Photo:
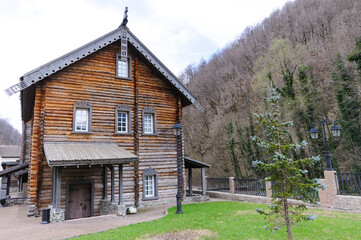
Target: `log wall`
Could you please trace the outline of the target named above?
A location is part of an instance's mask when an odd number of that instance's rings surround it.
[[[120,50],[120,44],[114,43],[65,68],[42,81],[43,86],[39,85],[36,89],[36,96],[34,109],[32,139],[29,190],[30,201],[35,203],[39,198],[39,208],[46,208],[51,200],[51,170],[42,154],[42,141],[47,142],[109,142],[114,143],[139,156],[139,163],[124,165],[124,201],[126,205],[149,204],[149,201],[143,201],[142,173],[144,169],[151,167],[158,171],[158,183],[159,199],[151,202],[175,201],[177,188],[176,155],[176,139],[171,128],[176,122],[181,120],[181,105],[175,90],[163,80],[161,75],[133,50],[128,50],[132,60],[132,80],[116,78],[116,52]],[[84,100],[92,105],[92,134],[72,133],[74,103]],[[115,107],[120,104],[128,104],[131,108],[132,133],[128,135],[118,135],[114,133],[115,125]],[[151,107],[156,110],[157,136],[142,135],[142,110],[146,107]],[[89,180],[96,182],[94,213],[98,213],[98,200],[102,198],[102,186],[99,174],[96,167],[81,169],[81,176],[89,175]],[[62,179],[62,193],[61,206],[65,207],[65,193],[66,181],[77,178],[78,170],[72,171],[65,169],[66,174]],[[116,200],[118,192],[118,171],[116,166],[115,192]],[[110,177],[109,179],[108,193],[110,197]],[[41,158],[42,165],[37,164],[40,160]],[[36,190],[41,190],[38,196]]]

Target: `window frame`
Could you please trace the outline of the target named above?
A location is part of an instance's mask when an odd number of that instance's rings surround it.
[[[128,105],[124,104],[122,104],[117,106],[116,105],[115,112],[115,134],[120,135],[128,135],[132,134],[131,127],[132,127],[131,122],[131,109]],[[118,129],[118,112],[126,112],[127,114],[127,132],[119,132]]]
[[[152,136],[156,136],[157,134],[157,127],[156,110],[154,108],[150,107],[147,107],[142,109],[142,133],[143,135]],[[145,115],[148,115],[146,114],[151,114],[153,117],[153,131],[154,132],[150,133],[145,132]]]
[[[150,167],[143,171],[143,201],[151,200],[155,200],[159,199],[158,184],[158,174],[156,170]],[[146,177],[150,177],[148,176],[153,176],[153,184],[154,188],[153,190],[154,196],[147,196],[146,193]]]
[[[92,132],[92,105],[89,103],[83,100],[81,101],[75,102],[73,106],[73,122],[72,133],[81,134],[91,134]],[[83,109],[88,110],[88,120],[87,127],[88,127],[87,131],[77,130],[76,129],[76,113],[78,109]]]
[[[132,67],[131,69],[132,63],[131,65],[132,60],[130,56],[127,57],[128,76],[129,77],[119,76],[119,74],[120,74],[118,70],[118,65],[121,57],[121,53],[119,50],[116,54],[116,78],[123,79],[132,80]]]

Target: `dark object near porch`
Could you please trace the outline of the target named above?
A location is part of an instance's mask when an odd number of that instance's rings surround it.
[[[48,207],[46,210],[45,208],[42,212],[42,220],[41,224],[46,224],[50,223],[50,210]]]

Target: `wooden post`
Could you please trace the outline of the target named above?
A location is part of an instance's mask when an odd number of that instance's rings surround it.
[[[123,205],[123,165],[121,164],[119,164],[119,205]]]
[[[61,178],[60,167],[53,167],[52,170],[52,193],[51,204],[55,209],[60,210],[60,206],[61,190]]]
[[[235,194],[235,188],[234,181],[234,177],[229,177],[229,182],[230,194]]]
[[[54,208],[55,204],[55,200],[56,192],[55,193],[56,185],[56,177],[55,172],[56,167],[52,167],[52,191],[51,200],[51,204]]]
[[[192,196],[192,168],[188,168],[188,178],[189,192],[189,196]]]
[[[201,168],[202,182],[202,195],[204,196],[206,195],[206,191],[207,187],[206,183],[205,168]]]
[[[56,167],[56,191],[55,202],[55,206],[57,210],[60,210],[61,194],[61,174],[60,167]]]
[[[103,192],[104,198],[104,200],[107,200],[107,189],[108,173],[108,169],[107,165],[104,165],[104,189],[103,187],[104,193]]]
[[[114,202],[115,195],[114,194],[115,191],[114,190],[115,181],[114,180],[114,165],[112,165],[111,168],[111,202]]]

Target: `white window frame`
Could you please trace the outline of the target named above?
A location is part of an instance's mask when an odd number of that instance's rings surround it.
[[[156,110],[153,108],[149,107],[142,109],[142,131],[143,135],[157,135],[157,131]],[[147,119],[150,115],[150,129],[148,125],[147,127],[148,121],[147,123]]]
[[[128,105],[122,104],[120,105],[118,105],[115,109],[115,134],[122,134],[124,135],[131,134],[131,109]],[[118,127],[119,123],[118,113],[125,113],[126,115],[126,131],[119,131]]]
[[[150,168],[145,169],[143,172],[143,200],[155,200],[159,199],[158,186],[158,174],[156,170],[150,167]],[[152,182],[150,183],[149,179],[152,179]],[[149,190],[152,190],[152,193],[150,193],[151,191]]]
[[[131,71],[131,58],[129,57],[126,58],[126,61],[123,61],[121,57],[121,53],[119,52],[117,52],[116,57],[116,77],[119,78],[126,79],[130,79],[132,78]],[[121,67],[124,67],[125,69],[124,75]]]
[[[75,103],[74,102],[73,111],[73,124],[72,133],[81,133],[88,134],[92,133],[92,105],[84,101],[80,101]],[[83,125],[82,123],[80,125],[81,129],[77,129],[79,120],[79,117],[84,117],[77,114],[81,111],[85,111],[87,114],[86,119],[82,119],[81,122],[82,122],[86,121],[84,130],[82,129]]]
[[[155,195],[155,176],[153,175],[149,175],[145,176],[145,185],[144,183],[145,189],[145,197],[154,197]]]

